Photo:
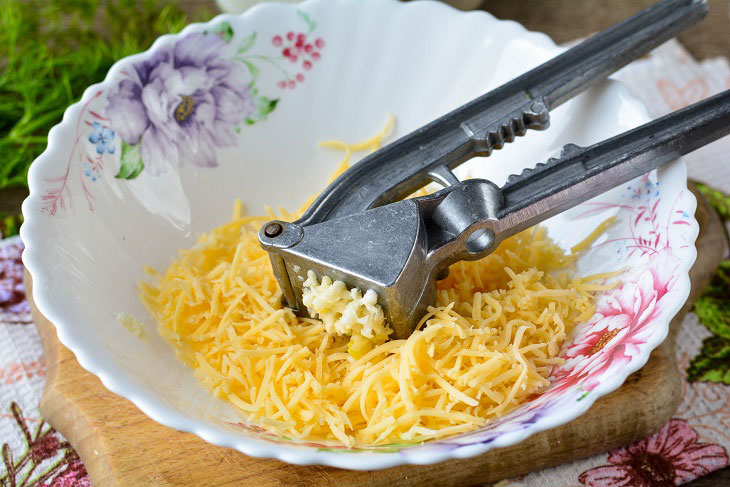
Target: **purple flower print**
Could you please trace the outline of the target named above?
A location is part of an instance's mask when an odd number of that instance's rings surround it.
[[[135,64],[121,73],[125,76],[110,92],[106,109],[111,127],[129,147],[139,145],[139,157],[146,168],[154,174],[164,172],[167,162],[189,163],[203,167],[217,166],[215,147],[233,146],[235,142],[235,128],[253,112],[255,104],[250,88],[250,74],[243,63],[220,57],[229,45],[219,36],[211,33],[192,33],[174,44],[161,47],[146,60]]]
[[[65,163],[65,169],[55,176],[46,178],[42,212],[51,216],[74,208],[74,196],[82,193],[90,211],[94,212],[94,182],[108,183],[111,169],[116,179],[133,180],[146,170],[153,177],[185,164],[201,167],[217,167],[217,148],[236,146],[238,133],[248,126],[265,122],[280,100],[270,96],[271,85],[259,84],[261,71],[274,70],[283,75],[288,87],[306,82],[302,71],[312,71],[325,45],[325,38],[312,36],[317,23],[300,10],[296,17],[306,24],[306,31],[297,33],[293,29],[285,35],[290,49],[289,63],[283,63],[280,49],[268,49],[257,42],[258,32],[250,30],[237,33],[234,22],[222,21],[200,32],[169,37],[165,44],[138,56],[115,73],[112,80],[99,86],[80,107],[74,142]],[[77,173],[71,168],[80,169],[81,178],[68,177]],[[86,150],[76,150],[81,142]]]

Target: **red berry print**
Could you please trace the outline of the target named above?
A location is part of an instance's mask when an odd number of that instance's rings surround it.
[[[314,63],[320,60],[321,56],[321,51],[325,45],[324,39],[320,37],[315,39],[308,38],[311,33],[303,32],[288,31],[286,34],[276,35],[272,36],[272,44],[280,50],[282,57],[297,67],[292,68],[293,73],[282,67],[286,79],[277,81],[276,84],[279,89],[293,89],[300,83],[304,82],[306,78],[304,72],[310,70],[314,67]]]

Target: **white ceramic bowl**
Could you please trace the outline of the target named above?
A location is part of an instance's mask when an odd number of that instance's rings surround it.
[[[34,297],[40,311],[56,325],[60,341],[74,352],[82,366],[99,377],[107,388],[132,401],[147,415],[166,426],[192,432],[214,444],[235,448],[251,456],[272,457],[296,464],[323,464],[352,469],[375,469],[407,463],[423,464],[476,455],[493,448],[514,444],[536,432],[573,420],[645,363],[651,350],[665,338],[669,323],[689,294],[688,271],[696,256],[695,200],[687,188],[684,162],[676,162],[548,221],[549,233],[566,248],[580,241],[596,224],[612,214],[620,219],[580,261],[581,274],[626,269],[621,287],[600,297],[597,315],[579,329],[561,351],[568,364],[555,371],[551,388],[539,397],[479,431],[421,445],[382,447],[345,452],[327,445],[301,444],[236,424],[242,419],[233,407],[212,397],[175,357],[138,299],[136,283],[143,278],[142,265],[165,269],[178,249],[192,245],[194,236],[228,220],[233,199],[241,197],[254,213],[268,204],[293,208],[322,187],[340,156],[316,146],[323,139],[363,140],[381,129],[389,112],[397,116],[397,137],[562,52],[545,35],[528,32],[515,22],[499,21],[484,13],[463,13],[434,2],[312,0],[299,5],[263,4],[239,16],[222,16],[158,40],[149,51],[117,62],[103,83],[91,86],[49,134],[49,148],[30,167],[30,195],[22,207],[26,220],[20,233],[27,247],[23,259],[32,276]],[[607,81],[554,111],[549,131],[532,132],[489,158],[469,162],[461,172],[503,183],[508,175],[546,159],[566,143],[590,144],[649,120],[646,111],[618,82]],[[146,318],[148,339],[140,340],[115,321],[119,312]],[[303,33],[303,50],[295,59],[282,57],[282,50],[295,41]]]

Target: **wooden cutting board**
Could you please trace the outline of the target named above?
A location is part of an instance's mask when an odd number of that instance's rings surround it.
[[[97,378],[80,367],[72,353],[58,342],[54,327],[36,310],[30,292],[28,297],[43,344],[47,365],[47,377],[41,408],[44,418],[71,442],[86,466],[94,486],[198,486],[339,485],[399,486],[408,485],[464,485],[485,484],[601,452],[653,434],[671,418],[680,400],[680,377],[675,364],[674,342],[678,325],[693,301],[706,285],[723,256],[726,244],[723,228],[718,218],[700,197],[696,216],[702,228],[697,242],[698,258],[691,272],[692,290],[688,303],[675,319],[668,339],[652,353],[650,360],[642,369],[631,375],[620,389],[598,400],[588,412],[568,424],[536,434],[516,445],[491,451],[479,457],[425,466],[407,466],[369,472],[344,470],[319,466],[299,467],[274,460],[252,458],[233,450],[208,444],[196,436],[164,427],[151,420],[125,399],[108,391]],[[27,289],[33,289],[26,273]]]

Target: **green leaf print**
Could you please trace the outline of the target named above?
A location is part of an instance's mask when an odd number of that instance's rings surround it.
[[[230,43],[234,36],[234,31],[232,27],[229,22],[222,22],[215,28],[215,34],[219,35],[224,41]]]
[[[258,33],[254,32],[243,39],[239,45],[238,52],[239,54],[248,51],[255,43],[257,34]]]
[[[139,151],[140,144],[132,145],[122,140],[121,149],[121,165],[119,171],[115,177],[121,179],[125,179],[130,180],[136,178],[142,171],[144,167]]]
[[[703,341],[703,345],[699,353],[691,361],[687,369],[688,381],[692,382],[697,381],[723,383],[730,386],[730,339],[714,335],[707,338]]]

